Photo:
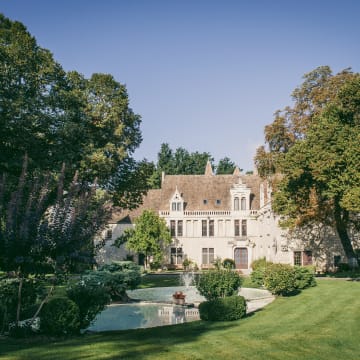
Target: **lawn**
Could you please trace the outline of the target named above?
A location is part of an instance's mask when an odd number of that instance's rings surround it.
[[[208,323],[200,321],[186,324],[148,329],[102,333],[91,335],[85,335],[66,340],[36,339],[28,340],[0,339],[0,359],[49,359],[53,360],[72,359],[139,359],[144,360],[157,359],[188,360],[234,359],[238,360],[245,359],[259,360],[270,359],[300,359],[305,360],[360,359],[360,311],[359,307],[360,291],[360,282],[341,280],[325,280],[318,280],[319,286],[303,291],[299,296],[278,298],[264,309],[246,318],[233,322]]]

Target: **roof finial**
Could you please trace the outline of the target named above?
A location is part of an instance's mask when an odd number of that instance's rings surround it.
[[[234,176],[240,176],[241,174],[241,172],[238,166],[236,166],[233,173]]]
[[[208,160],[206,166],[205,170],[205,174],[206,176],[210,176],[213,175],[213,171],[212,166],[210,162],[210,160]]]

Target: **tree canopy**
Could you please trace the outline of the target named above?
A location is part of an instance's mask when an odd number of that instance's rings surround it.
[[[62,163],[66,164],[65,182],[69,183],[75,171],[79,171],[80,178],[86,182],[93,182],[97,177],[97,183],[113,195],[113,201],[118,205],[125,207],[135,207],[148,186],[147,179],[153,169],[145,161],[138,163],[131,157],[141,142],[140,117],[130,109],[127,89],[108,74],[94,74],[88,79],[75,71],[66,73],[53,58],[49,50],[41,48],[22,23],[12,21],[0,14],[0,120],[0,173],[5,173],[14,179],[14,185],[21,172],[23,156],[27,154],[29,171],[59,173]]]
[[[177,148],[174,150],[171,149],[168,143],[163,143],[158,154],[157,164],[154,166],[154,170],[150,180],[151,186],[155,188],[159,188],[161,184],[161,173],[164,172],[169,175],[203,175],[208,161],[209,161],[217,174],[232,174],[236,166],[236,164],[227,157],[220,159],[218,165],[216,165],[213,157],[209,152],[190,152],[182,147]]]
[[[171,242],[171,237],[170,232],[166,224],[165,220],[161,218],[151,210],[144,210],[142,214],[135,220],[135,228],[126,229],[124,234],[117,243],[119,245],[124,242],[126,242],[126,248],[135,252],[145,254],[146,266],[150,265],[150,260],[155,263],[161,264],[167,247]]]
[[[274,210],[285,216],[284,226],[299,227],[312,222],[326,224],[333,227],[340,239],[345,253],[351,265],[356,266],[357,262],[350,233],[354,230],[359,230],[360,190],[360,75],[346,70],[334,76],[328,67],[321,67],[306,75],[304,83],[294,91],[295,106],[286,108],[284,114],[276,113],[274,122],[265,128],[265,139],[269,146],[268,152],[264,147],[258,149],[256,159],[260,172],[264,176],[270,176],[276,172],[281,174],[280,181],[273,183],[276,189],[273,202]]]

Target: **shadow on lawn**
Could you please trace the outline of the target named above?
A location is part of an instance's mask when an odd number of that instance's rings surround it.
[[[238,326],[239,322],[211,322],[197,321],[178,325],[167,326],[152,328],[121,331],[106,332],[76,337],[68,339],[59,339],[37,338],[16,340],[7,338],[0,339],[0,358],[8,356],[9,359],[49,359],[53,360],[76,359],[95,359],[99,358],[104,359],[143,359],[151,355],[154,357],[161,354],[171,353],[173,346],[194,342],[200,336],[207,332],[214,330],[219,331]]]

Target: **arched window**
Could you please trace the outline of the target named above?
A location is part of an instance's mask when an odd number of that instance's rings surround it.
[[[243,197],[241,199],[241,210],[246,210],[246,199],[247,198]]]
[[[239,210],[239,199],[240,198],[236,197],[234,199],[234,210],[237,211]]]

